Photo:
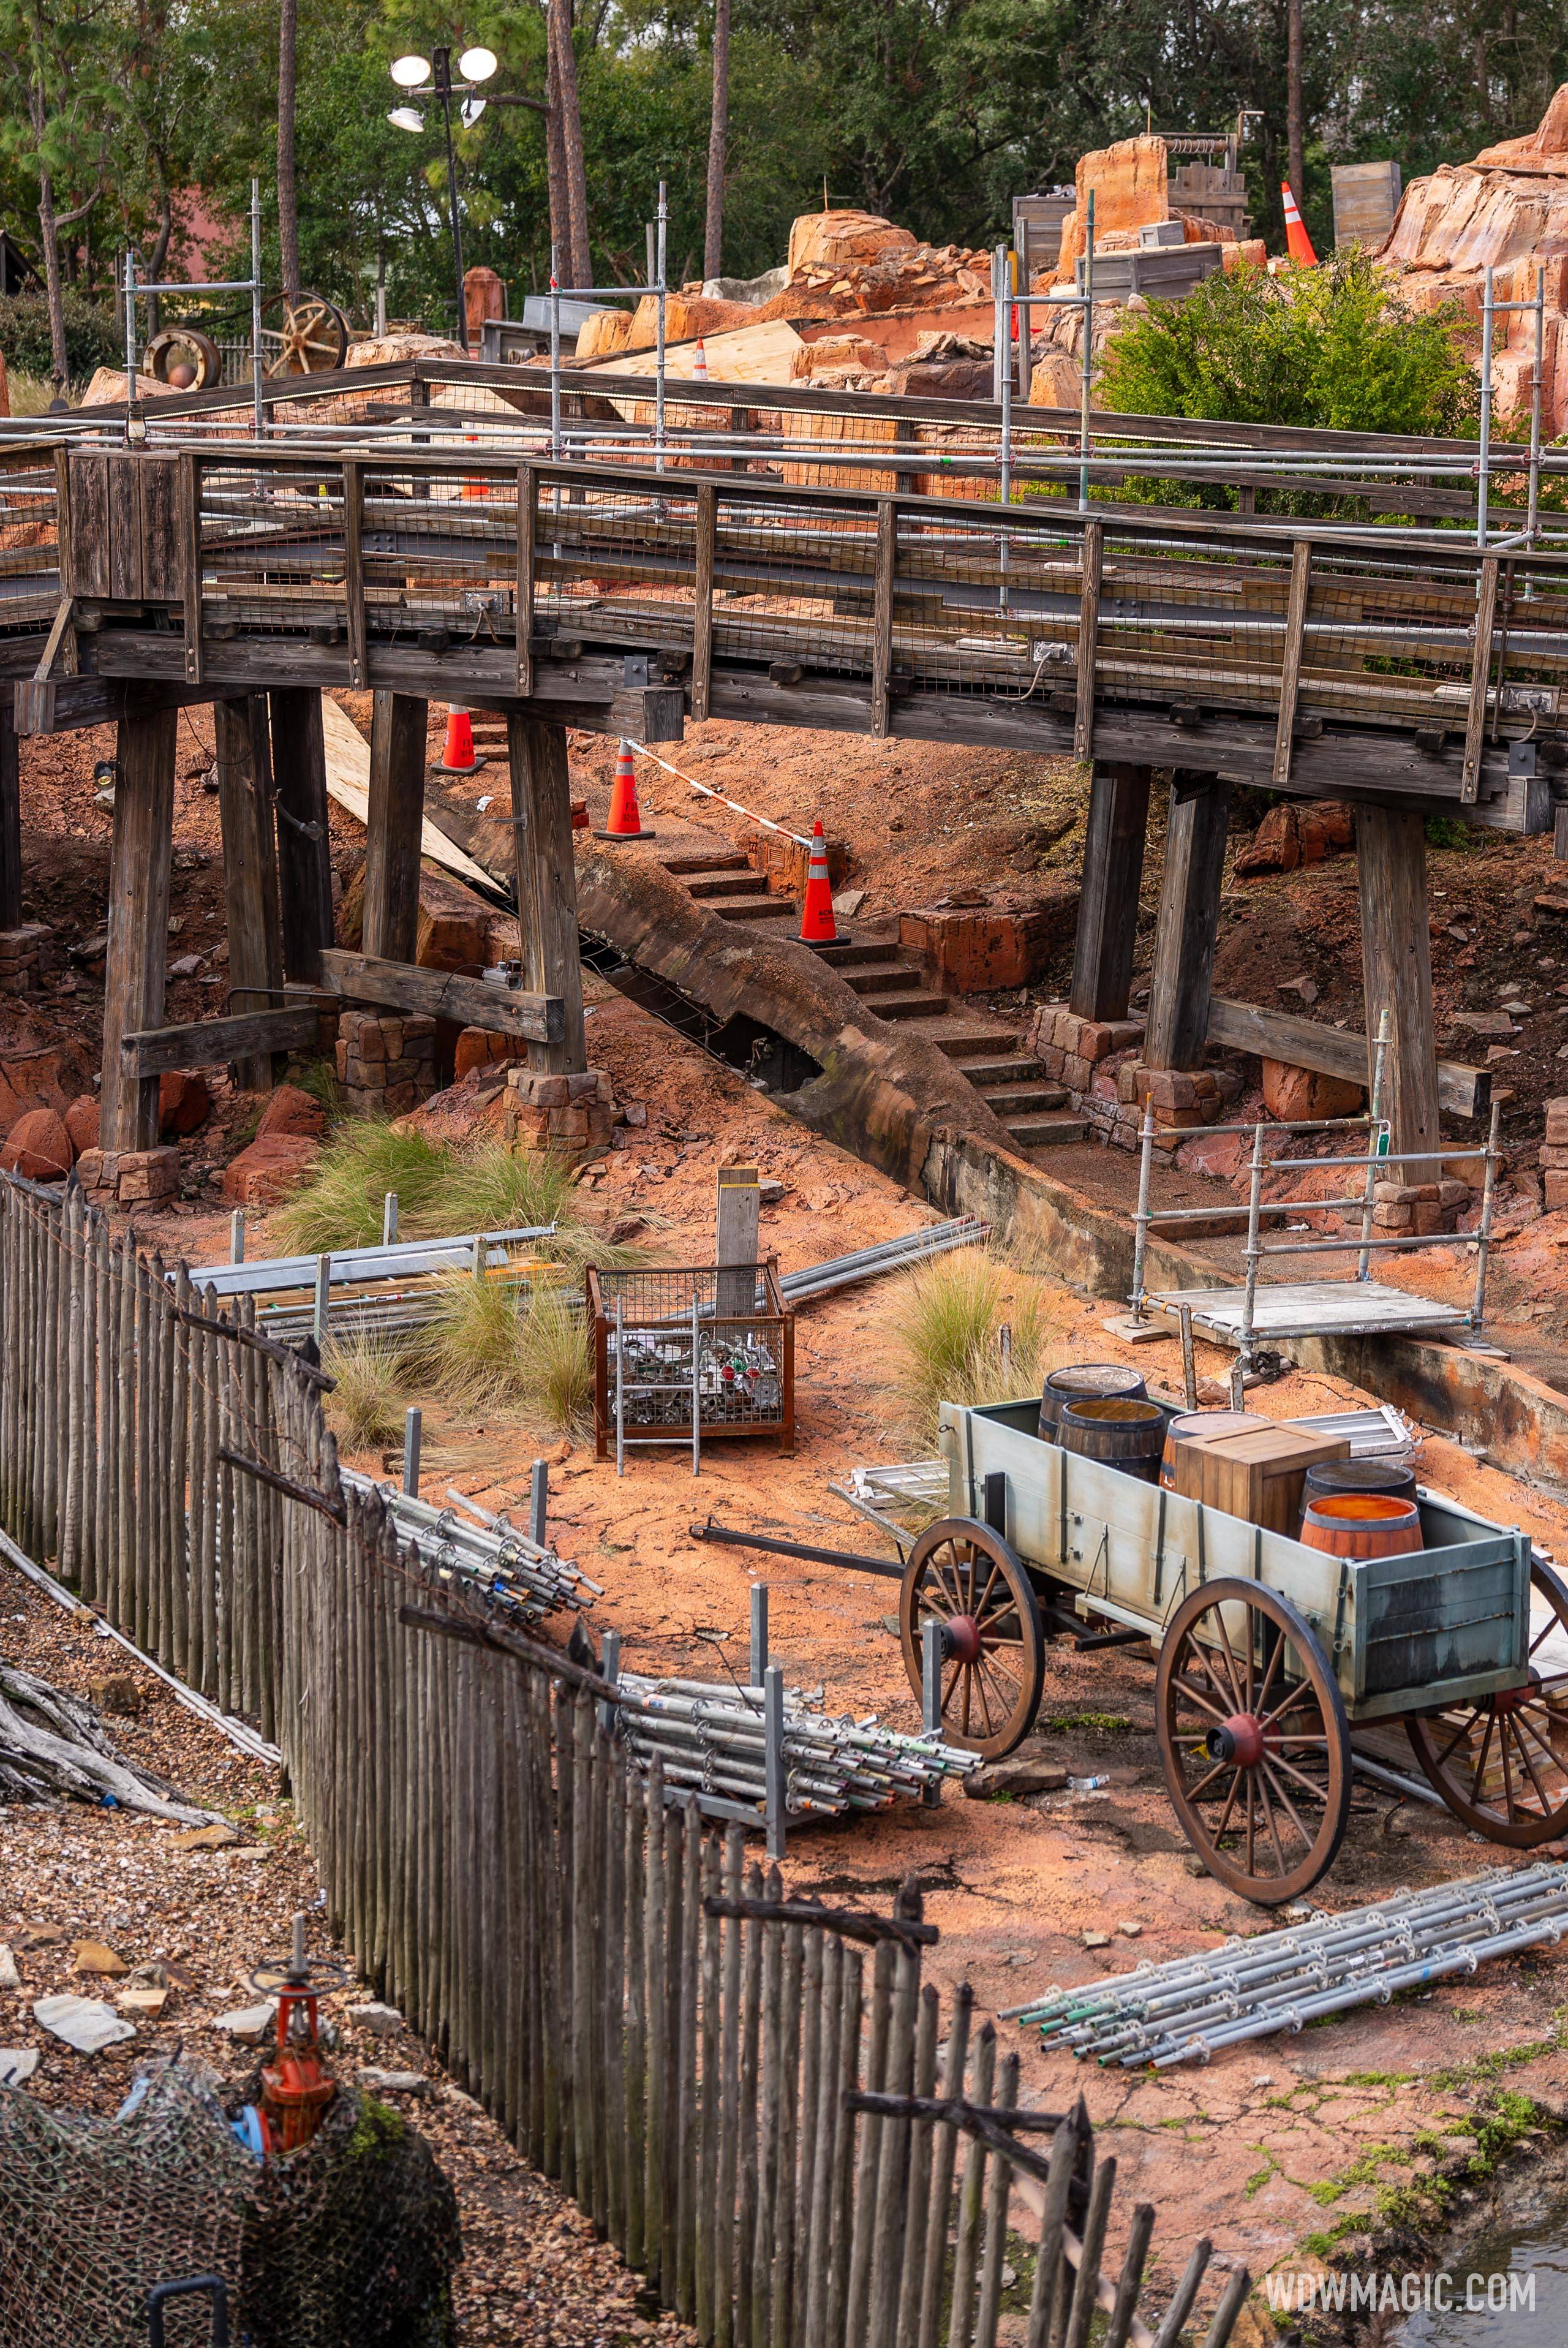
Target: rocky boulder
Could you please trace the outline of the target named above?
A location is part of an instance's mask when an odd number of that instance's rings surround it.
[[[1357,1115],[1363,1105],[1364,1088],[1346,1080],[1266,1058],[1262,1063],[1264,1103],[1272,1117],[1284,1123],[1327,1117],[1332,1118]]]
[[[306,1137],[275,1133],[258,1137],[229,1164],[223,1174],[222,1189],[225,1199],[237,1205],[264,1206],[277,1203],[307,1182],[314,1173],[319,1153],[319,1144]]]
[[[69,1172],[77,1154],[63,1116],[56,1109],[40,1107],[26,1111],[14,1124],[0,1148],[0,1167],[38,1181],[62,1179]]]

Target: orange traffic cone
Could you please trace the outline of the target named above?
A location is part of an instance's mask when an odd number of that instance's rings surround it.
[[[596,836],[613,839],[647,839],[654,836],[652,829],[643,824],[638,802],[633,754],[629,743],[622,738],[619,746],[608,819],[603,831]]]
[[[699,336],[697,340],[693,366],[693,380],[705,382],[708,380],[708,370],[703,339]]]
[[[467,707],[449,705],[442,758],[439,764],[439,771],[454,774],[472,774],[484,763],[475,753],[470,715]]]
[[[1317,258],[1293,192],[1287,182],[1281,182],[1288,252],[1291,260],[1298,265],[1315,268],[1317,264]]]
[[[820,819],[814,820],[802,913],[801,943],[824,943],[837,940],[827,850]]]

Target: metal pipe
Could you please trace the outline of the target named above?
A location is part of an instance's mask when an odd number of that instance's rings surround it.
[[[1479,1332],[1483,1324],[1484,1292],[1493,1213],[1501,1110],[1501,1104],[1495,1099],[1491,1106],[1488,1141],[1485,1155],[1481,1214],[1478,1232],[1478,1247],[1475,1284],[1470,1313],[1467,1317],[1472,1331]]]
[[[655,288],[655,468],[661,474],[665,469],[665,395],[667,221],[668,216],[665,182],[659,181],[656,222],[657,279]]]
[[[253,416],[254,435],[258,443],[265,438],[267,427],[263,392],[262,331],[262,232],[259,180],[253,178],[251,185],[251,262]]]
[[[1480,450],[1478,463],[1477,514],[1477,545],[1483,550],[1488,544],[1494,313],[1493,266],[1488,263],[1483,274],[1483,324],[1480,376]]]
[[[407,1498],[418,1498],[419,1487],[422,1413],[418,1406],[409,1406],[406,1411],[403,1468],[403,1491]]]
[[[551,450],[552,458],[560,462],[562,452],[561,330],[558,247],[552,242],[551,249]]]
[[[1387,1004],[1380,1010],[1378,1032],[1375,1045],[1371,1096],[1369,1102],[1369,1128],[1362,1226],[1362,1249],[1358,1258],[1357,1278],[1364,1282],[1369,1278],[1369,1257],[1374,1219],[1377,1158],[1387,1157],[1388,1135],[1387,1126],[1379,1132],[1389,1038],[1389,1018]]]
[[[1138,1201],[1135,1216],[1135,1243],[1131,1302],[1134,1319],[1140,1322],[1146,1318],[1144,1301],[1144,1275],[1150,1222],[1150,1204],[1153,1138],[1155,1130],[1151,1098],[1146,1096],[1144,1119],[1140,1138],[1141,1152]]]
[[[1261,1122],[1255,1128],[1250,1186],[1243,1314],[1240,1334],[1237,1370],[1244,1387],[1245,1374],[1251,1368],[1258,1266],[1261,1251],[1259,1238],[1259,1214],[1264,1161],[1264,1128]]]
[[[1088,466],[1091,449],[1091,419],[1093,289],[1095,221],[1095,191],[1092,186],[1087,191],[1085,271],[1082,317],[1083,325],[1078,505],[1079,513],[1087,514],[1088,508]]]

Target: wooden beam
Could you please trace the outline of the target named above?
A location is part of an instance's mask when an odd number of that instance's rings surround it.
[[[1213,996],[1209,1006],[1208,1038],[1216,1045],[1345,1079],[1370,1089],[1370,1052],[1367,1036],[1229,998]],[[1460,1064],[1437,1061],[1439,1106],[1452,1115],[1469,1119],[1487,1115],[1491,1106],[1491,1073]]]
[[[694,630],[691,687],[691,709],[694,722],[703,722],[708,716],[712,664],[714,561],[717,493],[714,484],[707,483],[697,488],[695,516]]]
[[[1080,554],[1080,607],[1077,650],[1077,687],[1073,755],[1082,760],[1092,756],[1095,710],[1095,679],[1103,553],[1103,522],[1094,519],[1085,524]]]
[[[258,694],[215,702],[214,717],[228,946],[229,1004],[241,1012],[272,1008],[283,985],[281,932],[266,697]],[[261,1053],[238,1061],[239,1082],[246,1089],[269,1090],[273,1081],[270,1054]]]
[[[1209,1003],[1231,799],[1230,781],[1217,777],[1182,796],[1171,797],[1143,1056],[1146,1064],[1159,1069],[1192,1070],[1202,1066],[1209,1026]]]
[[[1119,1020],[1127,1016],[1141,880],[1150,781],[1149,767],[1096,762],[1093,770],[1069,1003],[1074,1014],[1095,1020]]]
[[[0,931],[15,930],[22,922],[22,845],[19,784],[19,749],[10,693],[0,693]]]
[[[890,730],[892,660],[897,529],[897,506],[892,499],[883,499],[878,503],[873,595],[872,705],[872,731],[875,736],[886,736]]]
[[[564,1028],[563,1006],[559,998],[510,988],[490,982],[377,956],[332,949],[322,954],[322,984],[328,993],[356,1002],[377,1004],[405,1012],[449,1020],[493,1033],[511,1035],[542,1046],[558,1045]]]
[[[424,699],[377,689],[374,698],[368,798],[363,937],[366,953],[411,965],[417,950],[420,842],[425,781],[428,705]]]
[[[1496,556],[1486,556],[1480,566],[1477,592],[1477,609],[1471,660],[1472,675],[1460,783],[1460,800],[1465,805],[1473,804],[1478,795],[1481,755],[1487,721],[1492,641],[1496,609],[1499,564]]]
[[[532,691],[532,658],[531,646],[533,624],[537,524],[537,478],[532,466],[520,466],[517,477],[517,530],[514,608],[515,628],[515,690],[518,696],[526,698]]]
[[[144,683],[128,674],[102,673],[46,680],[41,683],[18,677],[14,685],[15,726],[19,736],[84,729],[211,699],[215,688],[209,685],[183,690],[178,684]],[[164,646],[178,653],[178,639],[164,637]],[[138,665],[146,677],[156,674],[143,663]],[[95,639],[95,650],[105,640],[100,636]]]
[[[349,662],[349,685],[361,690],[367,682],[366,632],[363,551],[363,471],[359,460],[346,457],[343,460],[343,527],[345,555],[345,608]]]
[[[546,1073],[583,1073],[587,1067],[566,736],[564,728],[513,707],[507,712],[516,858],[516,881],[524,983],[542,996],[559,1000],[562,1023],[552,1036],[530,1048],[530,1066]]]
[[[137,1079],[234,1060],[242,1062],[280,1051],[297,1051],[317,1042],[320,1014],[312,1008],[268,1010],[127,1034],[120,1037],[119,1055],[125,1075]]]
[[[1272,777],[1275,785],[1288,781],[1291,769],[1295,716],[1310,583],[1312,548],[1306,541],[1298,541],[1294,547],[1287,602],[1279,707]]]
[[[119,1048],[123,1035],[158,1026],[162,1014],[167,953],[178,712],[171,708],[121,721],[119,730],[107,922],[99,1144],[106,1153],[148,1150],[157,1146],[159,1128],[158,1078],[127,1073]]]
[[[1433,1014],[1424,819],[1419,816],[1370,807],[1357,811],[1357,838],[1367,1035],[1376,1038],[1382,1012],[1387,1009],[1390,1038],[1384,1109],[1391,1121],[1394,1150],[1432,1151],[1439,1143],[1438,1082]]]
[[[314,688],[288,687],[270,695],[273,763],[277,824],[276,849],[282,928],[282,968],[285,980],[305,984],[319,983],[321,952],[333,942],[332,875],[321,695]]]

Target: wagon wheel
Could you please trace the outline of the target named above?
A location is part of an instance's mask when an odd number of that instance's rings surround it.
[[[1528,1651],[1529,1679],[1522,1686],[1406,1719],[1407,1731],[1421,1768],[1449,1809],[1470,1828],[1491,1840],[1518,1848],[1532,1847],[1568,1832],[1568,1588],[1553,1570],[1532,1560],[1530,1579],[1532,1597]]]
[[[141,369],[160,383],[171,383],[177,371],[189,368],[191,380],[178,388],[204,389],[219,384],[222,378],[222,358],[217,345],[205,333],[187,325],[176,325],[162,330],[151,337],[142,355]]]
[[[917,1694],[922,1692],[924,1623],[934,1618],[943,1630],[942,1715],[944,1738],[955,1746],[994,1761],[1014,1750],[1032,1725],[1038,1708],[1044,1670],[1044,1642],[1037,1609],[1026,1569],[1005,1540],[978,1520],[962,1518],[940,1520],[920,1536],[907,1563],[901,1591],[900,1623],[906,1670]]]
[[[336,370],[343,365],[348,344],[348,328],[343,314],[325,298],[305,291],[293,304],[282,294],[270,296],[262,308],[262,340],[264,375],[270,377],[313,374]]]
[[[1305,1892],[1333,1864],[1350,1809],[1351,1757],[1345,1706],[1322,1650],[1298,1610],[1262,1583],[1222,1578],[1194,1590],[1171,1616],[1161,1650],[1155,1687],[1158,1731],[1166,1783],[1184,1833],[1211,1872],[1238,1894],[1264,1906],[1279,1905]]]

